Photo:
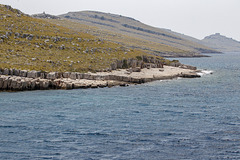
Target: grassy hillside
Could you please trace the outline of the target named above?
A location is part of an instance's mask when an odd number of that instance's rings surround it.
[[[57,20],[55,19],[47,19],[46,21],[53,23],[57,25],[63,26],[70,29],[81,32],[88,33],[95,36],[100,37],[105,40],[117,43],[128,47],[134,49],[138,49],[142,51],[150,54],[159,55],[167,57],[171,57],[172,55],[179,56],[184,56],[182,55],[188,56],[192,56],[197,55],[193,52],[191,52],[180,49],[170,46],[162,44],[139,38],[133,36],[129,36],[115,32],[88,25],[76,22],[66,19]]]
[[[10,68],[47,71],[78,71],[80,72],[93,71],[101,69],[105,69],[109,67],[111,63],[117,59],[137,58],[135,56],[148,55],[142,51],[130,49],[121,45],[104,40],[86,33],[78,32],[61,26],[46,22],[45,20],[33,18],[20,12],[19,10],[13,9],[10,6],[0,5],[0,59],[0,68]]]
[[[88,11],[84,11],[82,12],[70,12],[66,14],[60,15],[60,17],[69,19],[69,20],[83,24],[98,27],[98,31],[95,32],[95,35],[103,36],[106,39],[121,43],[128,44],[132,47],[139,48],[143,48],[151,52],[165,56],[194,56],[199,55],[202,51],[207,52],[217,52],[210,48],[198,43],[188,40],[166,31],[166,30],[149,26],[142,23],[132,18],[107,13]],[[123,38],[125,36],[121,36],[122,41],[115,37],[111,36],[113,32],[119,37],[119,34],[128,36],[129,37],[133,37],[137,39],[142,41],[143,43],[147,42],[152,46],[148,48],[149,45],[138,44],[138,42],[132,43],[128,43],[127,39]],[[101,32],[106,30],[112,32],[109,37],[104,36],[105,34],[101,34]],[[68,28],[67,24],[64,25]]]

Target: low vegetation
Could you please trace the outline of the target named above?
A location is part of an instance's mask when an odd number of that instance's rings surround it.
[[[147,54],[140,50],[128,48],[116,43],[111,42],[95,36],[51,23],[41,19],[36,19],[24,14],[18,10],[10,8],[10,6],[0,5],[0,49],[0,68],[10,68],[45,71],[57,71],[66,72],[64,71],[81,72],[93,71],[110,68],[109,67],[113,61],[132,58],[140,57]]]
[[[129,47],[133,48],[137,48],[151,54],[158,55],[166,57],[179,57],[186,56],[184,57],[203,56],[199,53],[207,53],[218,52],[215,50],[207,47],[201,44],[191,40],[186,39],[187,36],[181,36],[174,34],[174,32],[167,31],[166,29],[156,28],[142,23],[132,18],[114,14],[91,11],[82,11],[80,12],[70,12],[66,14],[60,15],[61,18],[70,20],[70,21],[79,23],[79,25],[64,21],[53,21],[55,23],[78,31],[87,32],[91,34],[103,37],[103,39],[123,44]],[[83,24],[94,27],[96,28],[88,30],[90,27],[82,27]]]
[[[65,19],[58,20],[52,19],[46,19],[49,23],[53,23],[57,25],[72,29],[76,31],[90,34],[94,36],[100,37],[105,40],[108,41],[120,44],[121,45],[129,47],[127,48],[137,49],[150,54],[159,56],[159,55],[163,56],[168,57],[172,55],[178,56],[179,55],[190,55],[191,57],[191,52],[180,49],[166,45],[146,40],[132,36],[129,36],[115,32],[113,32],[103,29],[101,29],[97,27],[91,26]],[[194,53],[192,52],[192,54],[196,54]]]

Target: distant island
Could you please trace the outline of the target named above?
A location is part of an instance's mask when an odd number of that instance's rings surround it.
[[[240,42],[231,38],[229,38],[220,34],[221,33],[217,33],[206,37],[202,40],[202,44],[219,51],[224,52],[240,52]]]

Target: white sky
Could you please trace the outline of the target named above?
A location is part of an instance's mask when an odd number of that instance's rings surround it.
[[[216,33],[220,33],[225,36],[233,38],[240,41],[240,0],[0,0],[0,4],[8,4],[15,8],[19,9],[25,13],[30,14],[40,13],[44,12],[55,15],[63,14],[72,11],[92,10],[118,14],[134,18],[146,24],[161,28],[165,28],[194,37],[202,40],[205,36]]]

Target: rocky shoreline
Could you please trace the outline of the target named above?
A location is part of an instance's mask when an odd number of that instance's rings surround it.
[[[197,73],[196,67],[186,66],[175,67],[173,66],[163,66],[163,68],[142,68],[119,69],[107,72],[86,73],[70,72],[60,73],[56,72],[44,73],[36,71],[17,70],[13,69],[8,69],[0,70],[0,91],[16,91],[37,90],[60,89],[68,89],[89,88],[93,88],[119,86],[126,86],[130,84],[139,84],[159,80],[171,79],[179,77],[187,78],[191,78],[200,77]]]

